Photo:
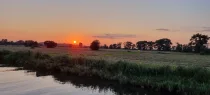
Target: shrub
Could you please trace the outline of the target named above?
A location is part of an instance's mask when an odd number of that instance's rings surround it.
[[[24,43],[24,46],[27,47],[32,47],[30,48],[38,47],[39,46],[37,41],[30,40],[26,40]]]
[[[44,44],[47,48],[55,48],[57,45],[58,44],[53,41],[45,41]]]
[[[91,50],[99,50],[100,46],[100,44],[99,40],[94,40],[91,44],[90,46]]]

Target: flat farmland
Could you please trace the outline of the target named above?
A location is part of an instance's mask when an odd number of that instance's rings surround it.
[[[186,67],[193,66],[210,68],[210,56],[206,55],[201,55],[190,53],[169,52],[149,51],[130,50],[118,49],[101,49],[98,51],[93,51],[88,48],[71,48],[65,47],[47,48],[43,47],[41,48],[29,49],[31,48],[20,46],[0,46],[0,50],[20,51],[27,51],[40,52],[49,54],[53,56],[60,55],[67,55],[75,57],[78,56],[82,56],[87,58],[100,59],[106,60],[112,62],[120,61],[125,61],[133,63],[142,64],[152,64],[161,65],[180,66],[188,66]]]

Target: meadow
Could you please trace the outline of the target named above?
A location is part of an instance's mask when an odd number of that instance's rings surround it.
[[[101,49],[98,51],[93,51],[88,48],[70,48],[66,47],[46,48],[44,47],[40,48],[30,49],[30,48],[22,46],[0,46],[0,50],[20,51],[26,51],[30,50],[31,51],[45,53],[53,56],[60,55],[69,55],[75,57],[82,56],[87,58],[96,59],[101,59],[112,62],[123,61],[140,64],[146,64],[165,65],[176,66],[195,67],[201,67],[210,68],[210,56],[208,55],[202,55],[191,53],[170,52],[148,51],[130,50],[129,52],[126,50],[120,49]]]

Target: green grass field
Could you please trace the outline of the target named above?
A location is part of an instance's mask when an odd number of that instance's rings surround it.
[[[101,49],[98,51],[92,51],[88,48],[75,48],[59,47],[50,49],[48,48],[39,48],[31,49],[26,47],[20,46],[22,47],[14,46],[0,46],[0,50],[20,51],[25,51],[30,50],[32,51],[46,53],[52,55],[52,56],[57,55],[61,55],[65,54],[73,56],[85,56],[86,58],[103,59],[109,61],[113,61],[115,62],[120,60],[125,61],[132,62],[130,63],[147,64],[165,65],[178,66],[184,66],[191,67],[189,66],[203,67],[210,68],[210,56],[206,55],[202,55],[190,53],[169,52],[147,51],[142,51],[134,50],[130,50],[131,52],[126,51],[128,50],[105,49]]]

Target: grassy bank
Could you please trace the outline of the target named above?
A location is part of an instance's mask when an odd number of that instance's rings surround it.
[[[4,51],[0,51],[0,62],[12,66],[23,67],[27,69],[40,70],[55,72],[67,73],[74,74],[80,76],[97,77],[108,80],[113,80],[117,81],[122,84],[127,84],[138,85],[158,90],[167,90],[173,92],[179,92],[186,93],[189,95],[199,95],[197,94],[206,95],[210,95],[210,73],[207,69],[203,68],[193,67],[190,68],[182,67],[158,66],[154,65],[137,64],[119,61],[115,63],[111,63],[104,60],[94,59],[88,59],[84,57],[71,57],[63,55],[64,56],[50,56],[46,54],[38,53],[34,53],[30,51],[20,51],[16,52]]]

